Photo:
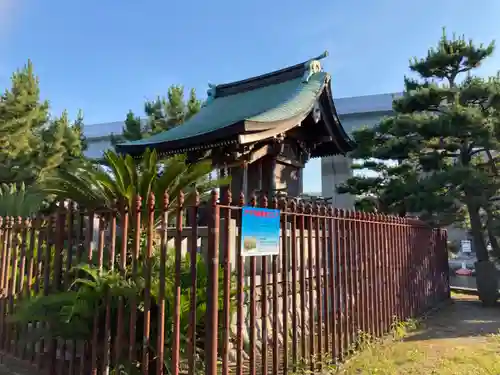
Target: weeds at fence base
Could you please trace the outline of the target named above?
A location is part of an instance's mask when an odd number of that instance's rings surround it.
[[[292,375],[320,374],[333,374],[337,371],[338,365],[335,359],[327,355],[323,354],[320,361],[318,356],[313,356],[312,361],[316,370],[311,370],[311,365],[310,361],[306,360],[300,360],[296,367],[295,371],[291,372]]]
[[[421,346],[415,342],[408,342],[402,341],[394,343],[388,342],[379,347],[369,349],[365,351],[337,371],[330,374],[371,374],[397,375],[409,374],[422,375],[433,374],[446,375],[469,374],[487,375],[500,374],[500,364],[497,359],[500,348],[500,334],[493,334],[480,339],[473,338],[443,340],[439,343]]]
[[[394,318],[391,328],[391,332],[394,340],[401,340],[408,336],[408,334],[417,330],[421,327],[421,321],[416,319],[408,319],[402,322]]]
[[[411,333],[419,329],[421,325],[419,320],[414,319],[410,319],[403,321],[394,320],[389,333],[385,336],[381,338],[374,337],[368,333],[362,331],[358,331],[357,338],[348,349],[346,354],[346,358],[343,363],[326,354],[322,355],[320,361],[318,356],[313,357],[313,366],[308,360],[301,360],[292,374],[295,375],[318,374],[322,375],[339,374],[343,373],[343,367],[347,364],[359,354],[365,351],[371,351],[387,343],[388,339],[392,342],[401,341]],[[312,366],[315,370],[311,370]]]
[[[470,297],[457,295],[455,300],[466,299],[465,303],[448,304],[439,316],[435,316],[421,324],[425,317],[416,321],[401,323],[394,322],[391,334],[385,340],[381,339],[380,346],[375,342],[358,353],[330,374],[375,374],[395,375],[412,374],[419,375],[436,374],[443,375],[472,374],[485,375],[500,374],[500,363],[497,356],[500,351],[500,329],[497,316],[498,311],[481,308],[478,302],[474,303]]]

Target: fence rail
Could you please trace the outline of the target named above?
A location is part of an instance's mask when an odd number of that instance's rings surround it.
[[[124,207],[96,212],[79,211],[74,205],[61,205],[51,217],[21,218],[0,218],[0,353],[2,357],[30,363],[39,373],[62,374],[239,374],[291,373],[302,363],[317,371],[327,359],[343,359],[362,332],[378,337],[389,331],[394,321],[418,316],[450,296],[445,230],[431,228],[418,220],[338,210],[331,206],[304,204],[290,200],[253,196],[247,205],[280,209],[281,231],[279,256],[241,257],[242,208],[246,203],[243,195],[234,202],[230,194],[220,199],[214,191],[210,200],[207,226],[184,227],[185,216],[198,217],[199,199],[185,205],[182,194],[170,206],[168,194],[157,199],[152,195],[143,201],[138,196],[133,208]]]

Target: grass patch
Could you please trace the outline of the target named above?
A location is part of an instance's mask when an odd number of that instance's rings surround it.
[[[499,355],[500,351],[500,309],[486,309],[481,307],[476,297],[453,294],[456,303],[443,309],[434,316],[422,323],[415,321],[409,321],[401,323],[395,322],[392,328],[392,334],[383,339],[369,340],[359,346],[359,350],[346,363],[331,371],[322,374],[332,374],[402,375],[406,374],[421,375],[435,374],[444,375],[500,375]]]
[[[400,341],[411,332],[417,329],[420,325],[417,320],[412,319],[402,322],[400,322],[395,319],[391,327],[391,333],[386,337],[382,339],[373,338],[370,334],[360,331],[358,332],[356,341],[352,343],[348,350],[348,356],[353,362],[359,358],[358,353],[367,353],[371,352],[376,353],[379,348],[388,342]],[[328,355],[323,354],[321,360],[313,358],[313,362],[318,370],[311,372],[310,362],[305,360],[301,361],[298,365],[296,371],[291,374],[293,375],[328,374],[350,374],[350,372],[346,372],[347,368],[346,365],[340,365],[332,358]],[[373,371],[366,374],[379,374]],[[359,371],[354,374],[364,373]]]
[[[500,361],[498,361],[498,353],[500,353],[500,334],[490,334],[484,337],[444,339],[423,341],[406,341],[402,338],[398,340],[393,339],[380,343],[375,342],[354,357],[338,370],[330,374],[363,374],[372,375],[425,374],[455,375],[462,374],[481,374],[496,375],[500,374]]]
[[[310,367],[305,363],[297,369],[296,375],[312,374],[331,375],[339,374],[350,375],[426,375],[430,374],[443,375],[500,375],[500,308],[483,308],[476,296],[453,293],[452,297],[454,302],[426,319],[421,321],[413,320],[393,323],[391,333],[382,339],[373,338],[364,333],[360,332],[350,351],[351,355],[345,363],[339,365],[327,357],[316,363],[317,368],[322,367],[321,371],[310,372]]]

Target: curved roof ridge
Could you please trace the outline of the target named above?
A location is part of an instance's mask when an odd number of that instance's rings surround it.
[[[309,69],[309,64],[311,61],[320,60],[328,56],[328,52],[326,51],[318,56],[297,64],[274,71],[242,80],[216,85],[211,85],[209,90],[214,92],[213,98],[228,96],[243,92],[252,90],[274,84],[277,84],[303,76],[305,72]]]
[[[324,57],[326,53],[315,59],[263,75],[228,84],[211,87],[211,97],[199,112],[180,126],[164,131],[145,139],[123,143],[116,146],[118,151],[139,155],[149,146],[163,153],[172,154],[196,150],[217,148],[229,144],[239,144],[269,139],[273,131],[281,133],[299,125],[314,109],[316,103],[320,104],[320,109],[323,113],[324,125],[331,135],[340,140],[333,142],[317,139],[318,145],[315,155],[323,155],[327,153],[344,153],[352,149],[352,145],[345,131],[341,127],[331,93],[331,76],[321,68],[319,59]],[[242,138],[251,135],[253,139],[243,142]],[[311,134],[312,140],[316,136]]]

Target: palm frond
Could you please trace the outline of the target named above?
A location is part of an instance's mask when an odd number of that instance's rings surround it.
[[[27,217],[31,216],[39,211],[43,204],[43,202],[47,195],[43,191],[38,190],[37,186],[26,187],[24,183],[19,184],[21,185],[11,184],[2,184],[0,187],[0,216],[4,217],[8,216],[21,217]]]

